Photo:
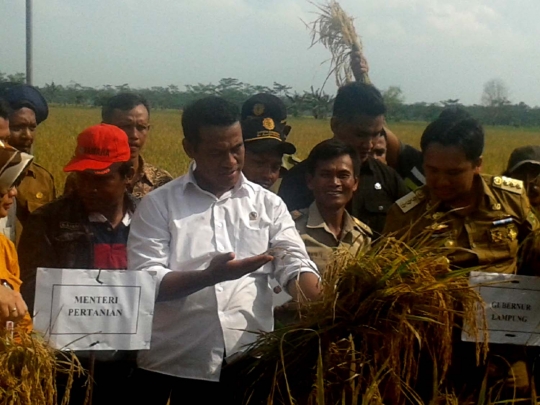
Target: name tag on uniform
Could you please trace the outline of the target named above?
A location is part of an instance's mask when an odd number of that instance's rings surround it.
[[[479,293],[484,303],[477,310],[477,326],[482,327],[484,313],[487,321],[487,328],[479,331],[478,336],[471,332],[472,328],[465,323],[462,334],[462,340],[471,342],[482,341],[487,336],[489,343],[511,344],[527,346],[540,346],[540,277],[520,276],[499,273],[471,272],[469,282]]]

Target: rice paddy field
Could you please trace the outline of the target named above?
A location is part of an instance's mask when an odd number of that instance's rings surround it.
[[[58,192],[62,193],[65,177],[62,168],[73,154],[77,135],[85,128],[100,122],[100,110],[96,108],[52,107],[48,119],[38,129],[35,145],[36,162],[47,168],[54,175]],[[180,123],[181,115],[179,111],[165,110],[167,111],[153,111],[151,115],[151,131],[143,155],[148,161],[169,171],[175,176],[185,173],[190,161],[182,150],[181,141],[183,136]],[[503,171],[510,153],[515,147],[531,144],[540,144],[540,128],[486,127],[487,135],[483,170],[488,173],[498,174]],[[297,146],[299,158],[305,158],[314,145],[331,136],[328,120],[317,120],[310,118],[292,118],[288,121],[292,126],[290,141]],[[405,142],[418,147],[421,134],[427,123],[415,122],[390,122],[389,126],[393,132]]]

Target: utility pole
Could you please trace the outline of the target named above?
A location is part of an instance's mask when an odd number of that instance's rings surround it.
[[[32,0],[26,0],[26,83],[32,86],[33,82],[33,35],[32,6]]]

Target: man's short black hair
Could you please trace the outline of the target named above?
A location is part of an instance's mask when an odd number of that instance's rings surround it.
[[[451,106],[443,109],[440,114],[438,118],[445,119],[450,119],[455,120],[462,119],[471,118],[471,116],[467,111],[462,108],[458,106]]]
[[[0,118],[3,118],[4,120],[8,120],[11,112],[11,109],[9,105],[5,100],[1,99],[0,100]]]
[[[138,106],[143,105],[147,110],[150,115],[150,107],[148,101],[142,96],[138,94],[134,93],[120,93],[108,99],[104,105],[103,105],[101,114],[102,116],[102,121],[105,123],[109,123],[115,110],[117,109],[123,111],[129,111]]]
[[[239,110],[236,105],[220,97],[211,96],[200,99],[187,106],[184,110],[182,116],[182,127],[185,138],[193,145],[197,145],[200,141],[199,131],[202,126],[215,126],[228,127],[239,121]]]
[[[306,161],[306,165],[307,173],[313,176],[314,175],[318,164],[323,161],[328,161],[345,155],[349,155],[353,164],[353,172],[355,176],[359,178],[361,162],[356,150],[352,146],[333,138],[321,142],[312,149]]]
[[[360,115],[366,115],[370,117],[376,117],[386,113],[386,108],[383,97],[379,90],[372,85],[358,82],[352,82],[341,87],[338,91],[334,102],[333,113],[333,117],[339,118],[349,121]]]
[[[476,120],[472,118],[461,118],[458,116],[445,117],[439,118],[428,125],[421,138],[421,147],[423,154],[431,143],[437,143],[446,146],[455,146],[461,148],[465,153],[467,159],[472,162],[477,161],[482,155],[484,147],[484,131],[480,123]]]

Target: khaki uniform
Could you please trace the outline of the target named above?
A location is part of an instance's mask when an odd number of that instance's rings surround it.
[[[291,212],[292,218],[294,219],[296,227],[306,246],[306,249],[312,261],[316,264],[319,271],[322,274],[330,261],[333,253],[337,248],[343,248],[347,249],[354,255],[368,247],[371,242],[372,232],[370,228],[359,220],[351,216],[345,211],[341,235],[339,241],[328,227],[322,217],[314,201],[309,208],[298,210]]]
[[[480,175],[475,179],[475,187],[480,195],[477,208],[472,212],[464,216],[441,203],[429,199],[426,186],[419,188],[397,201],[389,211],[384,233],[397,232],[402,235],[411,230],[408,237],[412,238],[425,231],[430,233],[430,239],[437,238],[449,251],[448,258],[453,265],[462,268],[478,266],[489,266],[485,271],[505,273],[517,273],[518,246],[534,230],[538,229],[540,223],[531,208],[521,181],[498,176]]]
[[[451,264],[460,268],[469,268],[482,265],[484,271],[506,273],[518,273],[528,275],[539,275],[538,248],[533,238],[529,238],[520,254],[522,263],[518,263],[518,254],[519,246],[531,232],[539,229],[539,221],[531,209],[522,181],[499,176],[477,175],[474,186],[479,194],[476,209],[466,215],[459,215],[459,210],[452,211],[450,207],[445,207],[443,203],[430,200],[426,186],[421,187],[397,201],[389,211],[384,233],[395,232],[409,240],[425,232],[430,240],[449,249],[447,256]],[[490,346],[488,385],[507,376],[515,375],[515,381],[507,386],[510,391],[514,388],[518,389],[518,397],[529,389],[526,352],[524,347],[498,344]],[[450,377],[458,387],[473,386],[473,381],[481,381],[486,371],[475,365],[475,347],[470,344],[456,341]]]
[[[132,188],[128,190],[135,198],[140,199],[153,190],[167,183],[173,179],[170,173],[146,162],[140,155],[139,158],[139,169],[138,178]],[[75,173],[71,173],[67,176],[64,188],[64,194],[70,194],[75,188]]]
[[[25,223],[31,213],[40,207],[52,201],[56,198],[56,192],[54,183],[54,179],[51,173],[41,166],[33,162],[30,165],[25,177],[17,188],[18,193],[16,199],[17,208],[16,209],[17,222],[16,227],[16,240],[18,241]]]

